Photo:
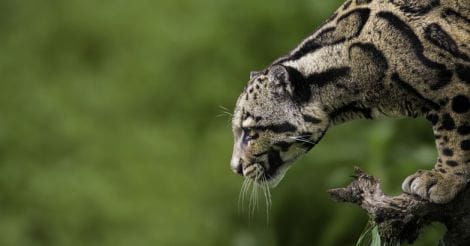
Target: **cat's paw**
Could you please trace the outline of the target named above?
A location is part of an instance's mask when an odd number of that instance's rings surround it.
[[[436,171],[432,170],[419,170],[414,174],[406,178],[403,183],[402,186],[403,191],[407,193],[416,195],[431,202],[439,204],[447,203],[453,199],[456,195],[465,185],[465,180],[457,176],[451,175],[446,175]]]

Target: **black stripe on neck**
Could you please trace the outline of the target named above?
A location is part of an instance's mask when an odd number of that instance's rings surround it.
[[[422,95],[414,88],[409,84],[400,78],[398,74],[397,73],[393,73],[391,77],[392,80],[398,85],[402,88],[409,94],[425,102],[425,104],[429,106],[433,109],[436,110],[440,109],[440,105],[426,98]]]
[[[264,131],[270,131],[276,133],[292,132],[297,130],[297,127],[294,125],[288,122],[283,122],[285,123],[278,124],[274,124],[262,126],[256,126],[252,128],[253,130]]]
[[[337,118],[338,119],[347,114],[362,115],[362,117],[368,119],[372,119],[372,110],[357,103],[358,102],[353,102],[348,104],[347,104],[335,110],[331,113],[330,112],[330,117],[334,122]]]
[[[349,67],[345,67],[331,68],[325,71],[314,73],[306,77],[296,69],[288,66],[284,66],[289,74],[289,81],[292,88],[292,97],[297,103],[302,104],[309,102],[309,101],[312,96],[312,91],[311,86],[322,87],[326,85],[331,83],[335,83],[343,79],[350,77],[351,70]]]
[[[318,87],[322,87],[330,83],[334,83],[345,77],[349,77],[351,69],[348,67],[339,67],[337,68],[331,68],[325,71],[317,73],[314,73],[310,75],[306,78],[307,83],[318,86]]]

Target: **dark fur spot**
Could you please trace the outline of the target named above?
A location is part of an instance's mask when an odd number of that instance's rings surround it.
[[[428,99],[423,96],[415,89],[408,83],[402,80],[397,73],[393,73],[391,77],[391,79],[395,82],[407,92],[411,95],[423,101],[429,106],[434,109],[437,110],[440,108],[439,104],[436,103]],[[433,125],[435,124],[434,122]]]
[[[282,152],[283,151],[287,151],[293,143],[290,143],[284,141],[278,142],[273,145],[276,146],[280,148]]]
[[[371,0],[356,0],[356,4],[359,5],[363,4],[367,4],[373,1]]]
[[[436,125],[437,124],[439,120],[439,116],[435,114],[430,113],[430,115],[429,113],[426,117],[426,119],[430,121],[432,125]]]
[[[264,152],[253,154],[254,157],[260,157],[268,153],[266,150],[265,152]]]
[[[332,45],[343,42],[347,39],[346,38],[344,35],[338,35],[337,30],[336,32],[336,27],[329,27],[320,32],[316,38],[316,41],[320,44],[320,48],[321,47],[329,45]]]
[[[453,151],[451,149],[447,148],[443,149],[443,154],[447,156],[453,156]]]
[[[350,30],[353,32],[347,34],[349,39],[353,37],[357,37],[359,35],[368,19],[370,14],[370,9],[366,8],[358,8],[353,10],[338,18],[337,28],[338,26],[341,30],[341,25],[349,25],[353,24],[350,22],[354,22],[355,25],[357,25],[354,30]],[[354,19],[358,18],[358,20],[354,21],[350,19]]]
[[[322,87],[330,83],[335,83],[343,78],[348,77],[350,73],[350,68],[348,67],[342,67],[338,68],[331,68],[325,71],[317,73],[314,73],[308,76],[306,79],[309,84],[314,85],[320,87]]]
[[[447,160],[446,163],[447,165],[453,167],[458,166],[458,163],[455,161],[451,160]]]
[[[355,74],[355,78],[360,81],[367,81],[371,83],[377,83],[382,81],[388,68],[388,63],[385,57],[381,51],[377,49],[375,45],[371,43],[355,43],[350,46],[349,51],[349,59],[354,61],[354,60],[359,59],[362,64]]]
[[[440,106],[446,106],[449,101],[449,99],[447,98],[443,99],[440,99],[438,102]]]
[[[465,113],[469,111],[470,109],[470,103],[468,97],[467,97],[463,95],[456,95],[452,100],[452,110],[457,113]]]
[[[400,10],[406,13],[409,13],[418,15],[422,15],[427,13],[434,8],[434,7],[439,6],[439,0],[390,0],[390,2],[391,2],[400,8]]]
[[[449,139],[448,140],[448,136],[444,136],[443,139],[444,142],[447,143],[448,143]]]
[[[445,8],[447,9],[444,9],[441,15],[444,18],[452,17],[453,18],[461,20],[461,21],[467,23],[465,24],[470,24],[470,19],[466,18],[468,17],[463,16],[459,13],[449,8]]]
[[[314,124],[316,124],[321,123],[321,119],[319,119],[313,116],[303,114],[303,116],[302,114],[304,120],[307,122]]]
[[[439,130],[451,130],[455,129],[455,123],[452,117],[447,113],[445,115],[444,113],[442,120],[442,124],[439,128]]]
[[[436,23],[432,23],[426,27],[424,31],[425,33],[425,38],[429,40],[431,43],[440,48],[445,50],[451,54],[455,56],[463,59],[468,61],[469,59],[467,55],[463,53],[461,53],[454,39],[437,24]]]
[[[439,171],[439,172],[443,173],[447,173],[448,172],[444,169],[440,168]]]
[[[288,122],[285,122],[281,124],[275,124],[263,126],[257,126],[253,127],[253,130],[264,131],[270,131],[276,133],[292,132],[297,130],[297,127]]]
[[[339,117],[341,117],[344,115],[352,114],[354,115],[361,114],[361,116],[367,119],[372,119],[371,110],[370,108],[366,108],[357,104],[358,103],[353,102],[335,110],[330,114],[330,118],[334,120]]]
[[[470,126],[466,125],[462,125],[457,128],[457,132],[461,135],[466,135],[470,134]]]
[[[356,9],[338,18],[336,27],[330,27],[325,29],[321,31],[312,39],[306,42],[295,52],[291,54],[289,58],[279,60],[275,63],[280,63],[289,60],[297,60],[309,53],[313,52],[318,49],[324,46],[328,46],[340,43],[358,36],[362,30],[369,17],[370,11],[369,9],[362,8]]]
[[[388,69],[388,63],[384,55],[383,54],[374,44],[370,43],[355,43],[350,46],[349,51],[354,48],[358,48],[365,53],[367,53],[371,60],[384,70]]]
[[[344,10],[348,9],[352,2],[352,0],[348,0],[343,6],[343,10]]]
[[[267,168],[266,173],[268,175],[268,179],[269,177],[273,177],[275,176],[278,169],[283,163],[283,161],[280,155],[280,152],[275,150],[270,150],[268,153],[268,160],[269,168]]]
[[[470,140],[465,140],[461,142],[460,145],[461,149],[466,151],[469,150],[470,150]]]
[[[322,47],[322,46],[319,42],[318,44],[318,40],[314,38],[313,40],[308,41],[302,46],[294,53],[288,58],[283,59],[277,62],[276,64],[286,61],[293,60],[297,60],[309,53],[313,52],[318,49]]]
[[[429,60],[423,53],[424,52],[424,48],[421,42],[418,37],[410,27],[403,21],[398,17],[392,13],[383,11],[377,14],[378,17],[383,19],[387,21],[393,29],[402,34],[408,41],[413,48],[413,51],[422,64],[436,72],[434,80],[427,81],[430,85],[430,90],[437,90],[445,86],[449,83],[452,76],[451,71],[447,70],[446,66],[442,64]]]
[[[336,83],[334,86],[339,89],[347,89],[348,87],[343,83]]]
[[[456,71],[457,75],[461,81],[462,80],[464,83],[469,84],[470,84],[470,67],[462,64],[458,64],[456,68]]]

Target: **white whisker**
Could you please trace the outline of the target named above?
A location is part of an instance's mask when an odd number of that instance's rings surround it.
[[[245,198],[247,194],[251,188],[251,187],[253,184],[253,180],[252,180],[248,178],[246,178],[247,183],[245,187],[244,186],[242,201],[243,205],[245,202]],[[250,209],[249,207],[248,209]]]
[[[232,113],[226,108],[222,106],[219,106],[219,108],[221,111],[222,115],[226,115],[232,117],[233,117],[233,113]]]
[[[233,116],[233,113],[232,113],[226,108],[222,106],[219,106],[219,108],[221,112],[216,116],[217,118],[222,117],[228,117],[228,123],[230,124],[232,120]]]
[[[264,192],[266,207],[266,219],[268,225],[269,223],[269,214],[270,202],[268,196],[269,189],[268,184],[266,180],[267,179],[263,177],[262,182],[263,194]]]
[[[263,168],[259,165],[255,167],[252,174],[245,178],[241,186],[238,201],[238,207],[239,211],[244,211],[245,198],[249,192],[248,205],[248,217],[250,221],[255,216],[255,212],[259,210],[259,206],[260,194],[262,192],[261,196],[264,196],[265,203],[266,209],[266,215],[267,223],[269,223],[269,213],[271,205],[271,195],[269,186],[268,177],[265,176]]]
[[[241,211],[244,209],[244,202],[246,190],[247,185],[248,187],[249,179],[245,178],[242,183],[242,184],[239,195],[238,202],[238,210]]]
[[[254,216],[254,212],[256,207],[256,198],[257,182],[255,181],[254,180],[251,192],[250,201],[250,210],[249,212],[252,218]]]
[[[311,144],[315,144],[313,142],[306,139],[302,138],[302,136],[298,136],[300,137],[290,137],[290,138],[295,140],[298,141],[307,143]]]
[[[244,193],[243,199],[244,199],[246,195],[252,184],[252,180],[248,178],[246,178],[247,184],[244,189],[243,193]],[[243,201],[244,203],[244,200]]]
[[[215,116],[217,117],[217,118],[229,116],[229,117],[233,117],[231,116],[233,115],[227,112],[223,112]]]
[[[223,110],[221,111],[229,112],[230,110],[225,107],[221,105],[219,105],[219,109]]]
[[[252,212],[252,216],[254,216],[256,209],[257,211],[258,201],[258,191],[259,185],[256,181],[255,184],[253,188],[254,196],[253,204],[254,203],[252,210],[253,208]]]
[[[253,213],[254,215],[254,208],[253,210],[254,204],[254,190],[256,187],[256,182],[253,182],[253,185],[251,190],[249,202],[249,206],[248,210],[249,220],[251,220],[252,216]]]

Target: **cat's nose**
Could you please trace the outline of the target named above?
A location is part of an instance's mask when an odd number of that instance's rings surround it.
[[[243,163],[242,159],[238,158],[233,158],[231,161],[231,165],[230,165],[233,172],[236,174],[243,176],[243,167],[242,163]]]

